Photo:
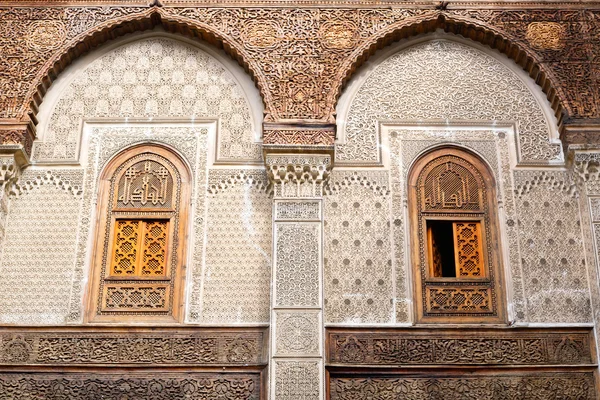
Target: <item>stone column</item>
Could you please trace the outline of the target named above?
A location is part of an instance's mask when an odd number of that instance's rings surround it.
[[[329,131],[331,138],[329,146],[294,146],[266,144],[265,149],[265,164],[274,191],[273,230],[273,254],[270,361],[270,398],[280,400],[316,400],[325,398],[324,385],[323,272],[322,244],[323,240],[323,223],[322,204],[323,188],[332,166],[333,132]],[[270,135],[264,135],[267,143]]]

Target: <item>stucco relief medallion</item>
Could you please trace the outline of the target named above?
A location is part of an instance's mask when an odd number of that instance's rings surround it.
[[[46,51],[56,49],[64,42],[67,33],[64,25],[61,21],[53,20],[40,20],[32,23],[29,29],[30,33],[26,38],[28,46],[33,50],[37,50]]]
[[[251,50],[273,49],[279,45],[282,37],[281,30],[277,24],[273,22],[260,20],[262,21],[253,21],[244,26],[241,31],[240,35],[245,47]]]
[[[358,31],[355,25],[347,21],[333,21],[324,24],[319,30],[318,35],[321,44],[326,48],[332,50],[346,50],[354,47],[358,39]]]
[[[565,36],[565,32],[564,28],[561,24],[553,22],[533,22],[528,25],[526,37],[530,44],[534,47],[540,49],[558,50],[564,47],[563,37]]]
[[[313,344],[316,339],[312,329],[314,322],[304,316],[294,315],[286,318],[281,324],[279,328],[281,333],[280,339],[281,341],[280,348],[294,353],[312,350]]]

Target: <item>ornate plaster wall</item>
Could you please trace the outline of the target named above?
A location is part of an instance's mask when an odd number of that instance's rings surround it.
[[[337,166],[364,166],[345,172],[348,183],[339,185],[341,170],[333,171],[330,185],[339,189],[327,191],[325,199],[325,272],[326,323],[387,323],[408,324],[413,322],[412,263],[408,251],[410,231],[407,215],[406,177],[413,161],[426,149],[445,144],[460,145],[473,151],[488,163],[496,179],[501,233],[502,260],[510,320],[516,324],[592,323],[589,286],[581,226],[581,217],[574,180],[564,167],[560,145],[555,142],[556,132],[549,109],[539,96],[539,90],[500,60],[479,48],[470,46],[465,42],[434,39],[409,47],[400,45],[400,50],[367,67],[342,97],[338,124],[343,131],[336,146]],[[380,275],[384,283],[373,297],[373,288],[367,287],[371,277]],[[363,299],[378,303],[378,314],[367,315]],[[380,236],[380,248],[375,244],[362,248],[353,244],[376,239]],[[378,226],[376,235],[363,225],[366,218]],[[380,259],[378,263],[366,266],[363,259]]]
[[[75,162],[79,159],[83,122],[91,119],[108,118],[134,119],[180,118],[192,120],[213,119],[219,122],[216,160],[224,162],[258,162],[261,157],[255,125],[260,123],[262,109],[257,90],[249,85],[240,68],[213,51],[197,47],[160,32],[155,32],[149,35],[139,35],[119,41],[96,52],[72,68],[48,95],[39,115],[41,121],[38,137],[42,139],[34,144],[33,159],[39,162]],[[253,100],[252,109],[249,100],[249,95]]]
[[[325,316],[328,323],[388,323],[393,321],[393,277],[390,217],[391,209],[391,199],[389,195],[388,175],[386,171],[336,171],[332,173],[324,204],[326,220],[324,229],[325,243],[324,283],[325,289]]]
[[[92,247],[99,175],[108,161],[126,147],[141,142],[156,142],[165,144],[181,154],[188,164],[193,175],[192,212],[189,223],[191,236],[186,282],[186,321],[196,323],[264,323],[269,321],[270,294],[271,204],[265,170],[255,167],[231,168],[235,164],[253,164],[261,161],[260,144],[255,141],[256,107],[251,108],[246,86],[216,57],[203,50],[160,33],[148,36],[132,37],[90,56],[86,63],[74,65],[54,87],[40,113],[41,140],[35,144],[34,166],[24,171],[22,195],[11,197],[7,219],[8,223],[0,269],[4,277],[0,299],[0,321],[10,323],[55,324],[82,322]],[[75,164],[68,168],[53,165],[59,164]]]
[[[207,212],[206,255],[202,277],[202,307],[195,310],[196,302],[192,303],[191,321],[216,324],[233,323],[269,323],[270,316],[271,245],[272,241],[272,199],[267,192],[268,180],[264,170],[248,170],[227,169],[209,171],[209,186],[210,194],[207,200]]]
[[[26,171],[22,178],[22,194],[11,200],[10,209],[0,268],[0,273],[3,278],[0,282],[0,319],[1,323],[22,324],[55,324],[63,322],[68,311],[77,239],[77,231],[82,203],[81,186],[84,173],[80,170],[55,169],[51,171],[37,170]]]
[[[517,72],[513,63],[490,51],[485,51],[473,42],[467,44],[448,35],[443,39],[437,39],[431,40],[405,47],[393,54],[388,50],[375,57],[350,86],[340,100],[338,111],[342,139],[336,147],[337,164],[377,164],[382,162],[380,124],[401,120],[412,120],[424,123],[435,120],[448,121],[486,121],[490,123],[514,123],[517,128],[518,155],[521,162],[542,164],[561,162],[562,154],[554,122],[549,106],[542,107],[539,101],[544,99],[539,88],[531,90],[535,83],[521,71]]]

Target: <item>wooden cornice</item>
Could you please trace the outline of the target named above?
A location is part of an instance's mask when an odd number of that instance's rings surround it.
[[[129,6],[191,7],[253,7],[334,8],[393,8],[416,9],[439,9],[442,2],[438,1],[405,1],[383,0],[252,0],[226,0],[216,1],[182,0],[65,0],[5,0],[0,3],[0,7],[5,6],[15,7],[46,6],[118,6],[125,7]],[[459,0],[450,2],[442,7],[448,10],[479,9],[510,10],[535,9],[578,10],[600,9],[600,1],[557,0],[535,1],[500,1],[474,0],[464,1]]]

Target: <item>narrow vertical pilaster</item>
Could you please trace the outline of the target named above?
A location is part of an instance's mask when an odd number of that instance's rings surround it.
[[[595,334],[596,348],[600,348],[600,338],[599,334],[600,324],[600,275],[599,271],[600,261],[600,145],[569,145],[569,157],[573,162],[573,172],[578,186],[582,233],[584,238],[585,258],[589,285],[592,315],[595,328]]]
[[[331,156],[326,154],[268,154],[265,158],[268,173],[274,188],[274,239],[272,287],[270,371],[270,399],[285,400],[313,400],[325,399],[323,353],[324,349],[323,316],[323,260],[322,253],[323,231],[322,196],[324,183],[328,177],[331,166]]]
[[[16,184],[21,172],[21,168],[23,164],[19,162],[15,155],[10,153],[6,154],[0,153],[0,262],[2,259],[2,253],[9,208],[9,202],[8,195],[16,188]],[[2,146],[0,146],[0,150],[2,150]]]

